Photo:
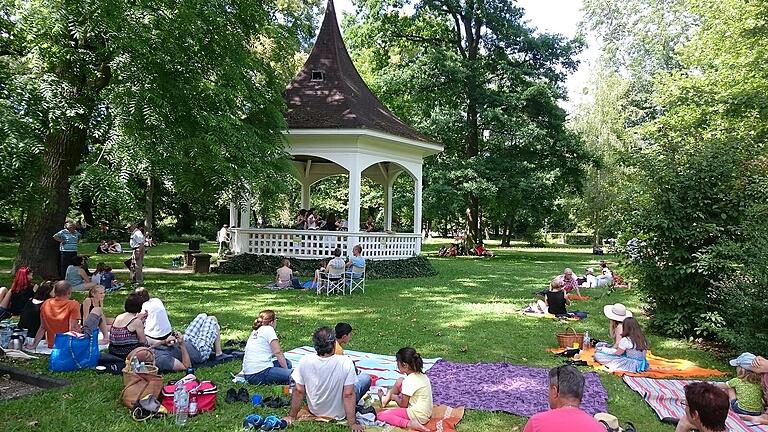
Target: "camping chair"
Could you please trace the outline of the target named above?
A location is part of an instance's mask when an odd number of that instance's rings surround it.
[[[344,267],[338,268],[334,267],[330,267],[330,271],[327,275],[327,287],[326,292],[328,296],[332,293],[339,293],[343,296],[345,294],[346,280],[346,272]]]
[[[349,288],[350,295],[356,289],[361,289],[363,293],[365,292],[366,266],[361,267],[353,266],[350,271],[346,273],[347,281]]]

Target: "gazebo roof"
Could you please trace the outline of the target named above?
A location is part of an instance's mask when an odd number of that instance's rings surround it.
[[[324,21],[311,54],[302,68],[286,89],[284,95],[288,108],[285,116],[289,129],[367,129],[382,132],[425,143],[434,144],[434,140],[428,138],[404,123],[385,107],[372,93],[356,69],[346,49],[337,21],[333,0],[328,0]]]

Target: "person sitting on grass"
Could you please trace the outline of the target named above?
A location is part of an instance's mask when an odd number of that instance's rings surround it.
[[[99,244],[96,249],[96,254],[105,254],[109,253],[109,243],[105,240],[101,240]]]
[[[477,256],[484,257],[493,257],[495,256],[493,252],[488,249],[484,247],[484,245],[482,241],[480,241],[476,246],[474,251]]]
[[[44,281],[37,289],[33,298],[25,304],[21,311],[19,325],[20,328],[27,329],[27,337],[34,338],[41,324],[40,313],[41,308],[44,301],[50,299],[53,291],[53,286],[55,284],[51,281]]]
[[[613,284],[613,274],[605,261],[600,261],[599,265],[601,270],[601,274],[595,277],[595,283],[594,287],[598,287],[609,286]]]
[[[113,239],[109,241],[109,245],[108,252],[112,254],[119,254],[123,252],[122,244]]]
[[[563,288],[566,294],[571,294],[574,290],[577,296],[581,297],[579,283],[576,277],[575,277],[571,268],[565,268],[563,274],[559,278],[563,284]]]
[[[0,287],[0,320],[6,319],[14,315],[20,315],[23,308],[28,301],[33,297],[35,292],[39,287],[33,283],[33,273],[28,267],[22,266],[16,272],[10,290],[5,287]]]
[[[110,331],[108,352],[112,355],[123,359],[136,348],[141,347],[148,346],[148,342],[144,332],[144,328],[143,315],[141,315],[142,305],[144,301],[143,297],[136,293],[131,293],[127,295],[124,304],[124,313],[118,315],[114,320]]]
[[[54,286],[54,298],[45,300],[41,307],[40,314],[41,324],[35,336],[33,343],[24,347],[29,350],[35,350],[44,336],[50,349],[54,347],[56,333],[79,332],[91,336],[93,331],[97,329],[101,329],[101,336],[104,340],[108,340],[108,333],[102,307],[93,307],[81,326],[77,323],[81,319],[79,302],[71,300],[72,286],[68,281],[57,281]]]
[[[361,432],[365,430],[364,426],[357,423],[356,418],[356,404],[368,391],[370,387],[370,376],[363,374],[356,376],[354,364],[348,356],[338,356],[334,354],[336,338],[334,331],[328,327],[320,327],[313,333],[313,343],[316,353],[306,355],[301,359],[299,365],[293,372],[292,377],[296,384],[292,397],[289,414],[284,419],[288,424],[292,424],[302,406],[305,396],[307,401],[307,408],[312,415],[320,417],[327,417],[336,420],[346,419],[347,426],[354,432]]]
[[[429,422],[432,415],[433,401],[431,383],[429,379],[423,372],[423,360],[414,348],[406,347],[401,349],[396,353],[397,369],[407,377],[398,379],[395,386],[391,388],[387,394],[379,389],[379,396],[382,409],[377,415],[377,419],[395,427],[425,432],[429,430],[424,425]],[[399,408],[385,409],[390,401],[395,401]]]
[[[122,288],[124,284],[115,279],[112,267],[107,264],[104,268],[104,272],[101,277],[101,284],[105,289],[108,293],[109,292]]]
[[[148,341],[151,343],[162,341],[171,336],[173,332],[166,308],[161,300],[156,297],[151,297],[147,289],[143,287],[139,287],[134,292],[142,298],[141,314],[144,326],[144,333]]]
[[[336,324],[335,329],[336,340],[335,347],[335,355],[344,355],[344,346],[351,340],[353,329],[351,325],[347,323],[341,322]]]
[[[548,375],[549,379],[548,397],[550,410],[536,414],[529,419],[522,432],[560,432],[567,431],[590,432],[606,432],[606,428],[590,415],[583,411],[580,407],[584,392],[585,379],[581,372],[573,366],[563,365],[550,370]]]
[[[283,259],[281,267],[277,269],[276,279],[272,286],[278,288],[287,288],[291,286],[293,277],[293,273],[289,259]]]
[[[728,416],[729,406],[728,395],[722,390],[711,383],[703,382],[695,382],[685,386],[684,390],[685,394],[685,416],[680,419],[676,427],[675,432],[690,432],[695,430],[701,432],[722,432],[727,430],[726,425],[726,420]]]
[[[563,288],[563,282],[558,276],[551,281],[549,290],[544,293],[544,297],[543,306],[541,301],[538,302],[538,306],[544,313],[548,313],[560,317],[569,315],[568,314],[566,307],[570,302],[566,293]]]
[[[731,408],[734,412],[740,415],[745,416],[757,417],[762,415],[765,409],[763,401],[764,396],[761,384],[762,378],[761,374],[752,370],[752,364],[755,360],[756,356],[750,353],[743,353],[737,358],[730,361],[730,365],[735,367],[737,375],[736,377],[724,383],[718,383],[718,386],[728,394]]]
[[[458,256],[459,252],[459,250],[457,244],[453,243],[448,250],[448,256],[450,257],[454,257]]]
[[[241,374],[248,383],[256,385],[268,385],[289,384],[292,371],[292,363],[286,359],[282,351],[275,329],[277,322],[277,316],[273,310],[263,310],[253,322],[252,331],[246,343]]]
[[[87,295],[80,307],[81,316],[88,316],[93,308],[97,307],[103,309],[103,303],[106,292],[104,287],[100,285],[96,285],[90,288]],[[108,326],[112,324],[114,320],[111,318],[105,316],[104,318],[107,325]]]
[[[757,373],[761,374],[764,401],[763,401],[766,411],[759,416],[751,416],[741,415],[740,417],[746,421],[763,425],[768,425],[768,359],[761,356],[756,356],[751,365],[751,370]]]
[[[597,344],[594,359],[598,362],[612,371],[621,371],[633,373],[638,373],[646,371],[649,367],[646,356],[649,345],[637,320],[632,317],[628,317],[623,320],[621,336],[618,343],[612,347],[602,342]],[[611,313],[610,309],[606,309],[606,314]]]
[[[442,245],[438,251],[438,256],[440,257],[444,257],[448,256],[448,247],[444,245]]]
[[[86,291],[97,284],[92,282],[84,267],[83,268],[84,260],[82,256],[76,256],[72,259],[72,263],[67,267],[66,272],[65,279],[72,287],[73,291]]]
[[[91,278],[91,282],[92,282],[98,285],[101,285],[101,278],[103,275],[105,270],[106,264],[103,262],[98,262],[95,270]]]

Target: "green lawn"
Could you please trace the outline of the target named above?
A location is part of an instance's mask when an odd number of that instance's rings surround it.
[[[439,357],[458,362],[507,362],[548,367],[560,364],[561,360],[545,352],[545,348],[556,345],[554,334],[566,324],[518,315],[517,311],[532,300],[532,292],[545,288],[550,278],[569,265],[578,271],[597,262],[588,250],[568,248],[533,249],[519,248],[497,250],[498,255],[495,259],[435,258],[436,243],[425,246],[439,274],[436,278],[369,281],[365,294],[330,298],[303,291],[272,291],[255,288],[255,283],[267,283],[272,276],[177,275],[148,275],[146,283],[151,292],[164,300],[174,325],[183,326],[200,311],[217,315],[223,326],[223,339],[245,339],[256,314],[265,307],[275,309],[281,318],[277,329],[284,349],[310,344],[311,331],[319,325],[332,325],[341,320],[351,322],[356,332],[349,349],[392,354],[403,346],[414,346],[426,357]],[[29,421],[39,421],[39,430],[105,431],[142,430],[175,430],[171,420],[155,420],[145,424],[135,423],[118,401],[121,377],[100,375],[87,371],[62,375],[73,384],[67,388],[0,404],[0,423],[5,431],[27,430]],[[216,412],[191,419],[186,429],[198,431],[239,431],[245,415],[253,411],[249,406],[223,404],[223,393],[230,387],[229,372],[238,372],[240,363],[232,362],[210,369],[199,370],[199,375],[219,383],[222,396]],[[641,431],[672,431],[660,423],[645,403],[616,377],[604,374],[602,380],[609,393],[609,410],[623,420],[632,421]],[[601,297],[602,292],[595,290],[588,293],[599,298],[576,306],[590,313],[590,318],[573,326],[578,330],[587,330],[596,337],[607,338],[607,321],[601,314],[603,304],[622,302],[637,312],[642,303],[636,293],[624,291]],[[650,340],[656,355],[688,358],[708,367],[725,368],[725,363],[685,342],[650,335]],[[505,414],[468,411],[459,431],[521,430],[525,418]],[[146,266],[167,267],[171,256],[177,255],[184,245],[169,245],[154,249]],[[125,292],[108,295],[107,310],[112,317],[120,311]],[[337,426],[314,424],[297,424],[295,431],[346,430]],[[0,245],[4,257],[0,263],[9,262],[14,247]],[[44,372],[46,363],[39,360],[23,366]],[[257,409],[260,414],[285,411]],[[250,392],[266,390],[252,387]],[[7,283],[7,274],[0,281]]]

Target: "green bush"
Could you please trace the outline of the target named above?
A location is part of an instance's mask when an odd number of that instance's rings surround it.
[[[367,279],[388,279],[409,278],[430,277],[438,274],[428,259],[421,256],[399,260],[367,260]],[[274,275],[277,268],[281,266],[284,257],[265,255],[241,254],[221,263],[218,267],[214,267],[213,271],[225,274],[257,274]],[[311,260],[290,258],[291,266],[295,274],[302,277],[313,277],[315,271],[323,260]]]

